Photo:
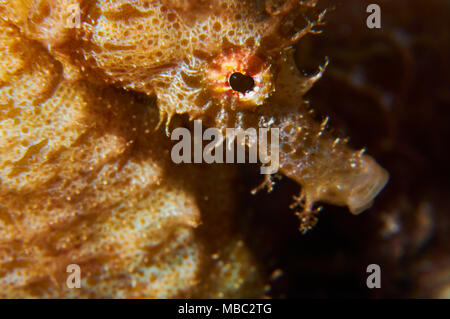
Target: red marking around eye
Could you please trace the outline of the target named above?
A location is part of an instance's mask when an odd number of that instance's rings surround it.
[[[209,86],[213,95],[224,105],[233,105],[233,107],[239,107],[246,108],[259,105],[268,97],[272,89],[272,80],[268,65],[259,57],[255,55],[254,51],[246,48],[234,48],[223,53],[216,57],[207,71],[207,77],[209,81]],[[229,82],[229,77],[234,73],[239,73],[250,76],[255,80],[255,87],[258,89],[250,94],[248,92],[244,93],[233,90]]]

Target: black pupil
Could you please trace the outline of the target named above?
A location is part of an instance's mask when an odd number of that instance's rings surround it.
[[[255,83],[252,77],[247,75],[244,75],[238,72],[235,72],[230,76],[229,81],[231,88],[235,91],[241,92],[242,93],[246,93],[254,89]]]

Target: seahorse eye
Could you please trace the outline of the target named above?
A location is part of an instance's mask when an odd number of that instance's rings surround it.
[[[253,109],[264,104],[267,99],[274,91],[274,81],[272,73],[270,61],[265,61],[256,55],[255,51],[247,48],[233,48],[217,55],[215,59],[210,62],[204,74],[207,81],[209,91],[216,102],[219,102],[221,107],[237,110]]]
[[[229,83],[231,87],[234,91],[240,92],[245,94],[246,93],[250,91],[252,91],[255,86],[255,82],[253,78],[250,76],[237,72],[236,72],[232,74],[231,75],[229,79]]]

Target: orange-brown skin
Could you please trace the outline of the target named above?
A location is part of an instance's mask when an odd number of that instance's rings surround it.
[[[159,119],[154,99],[104,85],[95,85],[85,80],[69,81],[63,79],[61,66],[39,42],[25,38],[18,28],[0,19],[0,281],[0,298],[89,298],[96,298],[261,297],[263,293],[263,282],[250,252],[232,226],[234,207],[235,180],[232,166],[198,165],[176,166],[170,159],[170,142],[162,131],[154,132]],[[66,266],[77,263],[81,270],[81,287],[71,289],[66,283],[68,276]]]
[[[5,10],[8,16],[27,36],[42,42],[63,65],[65,78],[71,79],[83,77],[103,81],[131,90],[139,91],[157,97],[161,123],[165,122],[169,134],[171,118],[176,114],[188,114],[191,119],[201,119],[208,125],[223,129],[227,127],[258,127],[263,126],[280,128],[280,172],[301,184],[302,192],[297,202],[304,207],[301,214],[303,232],[314,224],[314,202],[320,201],[347,206],[354,214],[366,209],[387,182],[388,174],[369,156],[353,150],[327,132],[325,123],[318,123],[313,120],[309,108],[303,100],[303,95],[321,75],[323,68],[313,77],[302,76],[296,68],[289,46],[306,34],[315,33],[324,20],[324,13],[316,14],[312,22],[305,17],[315,6],[317,1],[211,0],[179,0],[145,1],[115,0],[81,1],[81,28],[69,29],[63,27],[70,13],[63,11],[68,4],[78,3],[74,0],[49,1],[20,1]],[[256,94],[254,100],[243,100],[226,92],[219,92],[217,82],[226,83],[229,72],[217,71],[217,62],[229,60],[242,70],[257,70],[253,76],[261,75],[261,94]],[[305,27],[296,29],[293,20],[303,19]],[[43,10],[46,6],[56,7],[60,11]],[[211,81],[210,75],[215,69],[217,77]],[[61,30],[57,32],[49,26],[58,26]]]

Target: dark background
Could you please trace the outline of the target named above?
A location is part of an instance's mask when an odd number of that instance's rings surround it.
[[[320,7],[311,11],[311,19],[323,8],[328,8],[327,22],[321,35],[309,35],[301,40],[296,47],[297,67],[305,74],[314,74],[327,55],[331,62],[323,77],[306,96],[320,121],[325,115],[330,115],[330,125],[338,136],[350,137],[350,144],[356,148],[365,148],[390,174],[390,180],[371,208],[360,215],[354,217],[347,209],[324,205],[316,227],[304,236],[298,230],[299,220],[289,208],[293,194],[299,194],[299,185],[285,178],[279,181],[271,194],[243,195],[238,219],[242,233],[271,279],[267,295],[275,298],[324,297],[377,298],[401,298],[416,297],[425,298],[450,297],[449,217],[450,199],[449,149],[450,89],[450,0],[412,0],[370,1],[351,0],[345,1],[319,1]],[[366,285],[366,266],[373,263],[381,265],[382,289],[368,289]],[[366,25],[366,8],[371,2],[381,6],[382,29],[369,29]],[[242,166],[242,179],[245,189],[251,189],[262,181],[256,167]]]

